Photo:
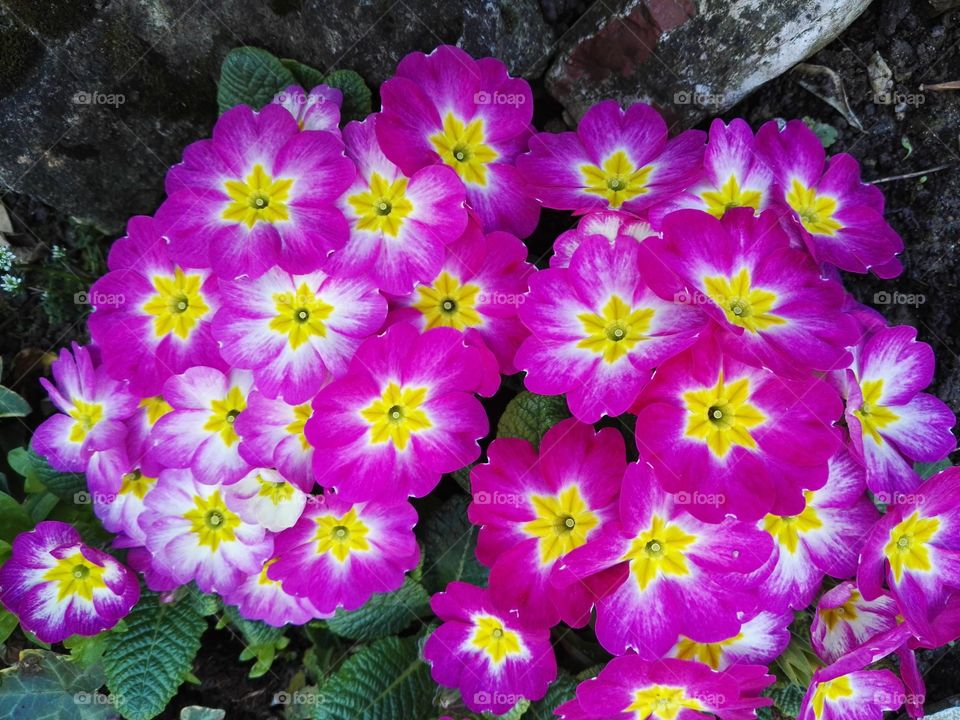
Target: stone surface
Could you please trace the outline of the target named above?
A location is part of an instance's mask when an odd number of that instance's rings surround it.
[[[563,42],[547,77],[548,90],[576,120],[594,103],[610,96],[625,105],[640,101],[656,105],[674,122],[687,126],[733,106],[761,84],[777,76],[830,42],[869,5],[869,0],[645,0],[614,0],[593,5]]]
[[[189,142],[207,135],[216,116],[216,80],[223,57],[230,49],[245,44],[263,47],[281,57],[292,57],[326,71],[343,67],[357,70],[374,89],[392,72],[401,57],[412,50],[428,51],[442,43],[461,44],[473,53],[498,55],[516,73],[531,77],[542,72],[553,36],[534,0],[465,0],[437,5],[436,0],[224,0],[212,3],[185,0],[0,0],[0,188],[26,193],[62,211],[115,233],[131,214],[152,212],[161,200],[163,175]]]

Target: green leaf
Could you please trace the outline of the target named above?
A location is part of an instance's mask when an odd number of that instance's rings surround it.
[[[341,118],[344,123],[353,120],[362,120],[372,112],[372,94],[370,89],[359,74],[352,70],[336,70],[326,75],[323,79],[323,83],[331,87],[340,89],[343,95],[343,104],[341,110]]]
[[[206,627],[206,622],[193,602],[160,603],[158,594],[145,590],[140,600],[125,620],[128,629],[122,633],[111,633],[104,652],[103,661],[109,689],[117,698],[118,711],[129,720],[147,720],[159,714],[176,693],[185,675],[191,671],[194,658],[200,647],[200,637]]]
[[[13,539],[19,534],[33,529],[34,524],[27,510],[9,495],[0,492],[0,540],[12,543]]]
[[[90,667],[100,662],[109,637],[113,630],[90,636],[73,635],[63,641],[64,646],[69,650],[71,659],[84,667]]]
[[[281,59],[281,62],[294,77],[297,83],[303,87],[308,92],[318,85],[324,84],[324,76],[322,72],[312,67],[293,59]]]
[[[355,611],[347,612],[340,610],[327,621],[328,628],[338,635],[352,640],[367,641],[398,633],[408,627],[415,620],[429,611],[429,596],[421,584],[407,577],[399,590],[393,592],[374,594],[368,602]]]
[[[260,677],[268,672],[278,652],[286,648],[290,640],[284,636],[285,628],[271,626],[263,622],[242,618],[234,606],[224,606],[224,615],[235,628],[240,631],[245,646],[240,656],[241,661],[257,659],[249,673],[249,677],[254,678]]]
[[[531,704],[528,710],[523,716],[523,720],[555,720],[554,710],[561,705],[575,697],[575,690],[578,684],[577,679],[561,669],[556,679],[550,686],[544,698]]]
[[[226,711],[221,709],[216,709],[197,706],[189,706],[181,709],[180,716],[180,720],[223,720],[226,716]]]
[[[0,608],[0,644],[4,643],[10,636],[19,624],[17,616],[4,609]]]
[[[429,593],[442,592],[451,581],[461,581],[485,586],[489,572],[476,558],[475,551],[479,528],[468,521],[466,511],[471,498],[464,495],[457,495],[450,498],[425,519],[420,527],[425,555],[423,584]]]
[[[820,141],[824,148],[828,148],[834,144],[838,137],[838,132],[836,128],[828,124],[815,120],[812,118],[805,116],[802,121],[813,131]]]
[[[915,463],[914,468],[919,475],[925,480],[947,468],[953,466],[949,458],[936,463]]]
[[[25,650],[20,653],[18,664],[13,667],[0,671],[0,718],[22,718],[32,720],[59,720],[63,718],[74,720],[104,720],[115,717],[115,712],[105,697],[96,692],[105,683],[102,671],[99,667],[85,668],[61,655],[43,650]]]
[[[31,450],[24,448],[15,448],[8,453],[8,462],[12,469],[24,477],[27,482],[25,486],[29,492],[37,492],[45,489],[52,493],[62,500],[81,503],[85,501],[89,503],[89,498],[86,494],[86,482],[83,474],[77,473],[62,473],[51,468],[46,459]]]
[[[350,657],[321,687],[321,697],[316,709],[315,720],[392,720],[430,717],[433,710],[433,700],[436,690],[427,665],[418,656],[418,638],[389,637],[377,641]]]
[[[15,417],[23,417],[31,413],[31,408],[27,401],[14,391],[4,386],[0,386],[0,418]]]
[[[508,403],[498,425],[497,438],[519,438],[527,440],[537,447],[548,429],[557,423],[570,416],[564,396],[544,396],[522,391]]]
[[[779,681],[762,694],[774,699],[774,707],[787,717],[794,718],[798,716],[806,688],[806,686],[788,681]]]
[[[451,475],[464,492],[469,494],[471,491],[470,478],[470,474],[475,464],[471,464],[453,472]]]
[[[218,105],[221,113],[237,105],[244,104],[251,106],[255,110],[259,110],[272,101],[275,95],[289,85],[297,84],[294,76],[277,57],[262,49],[253,47],[240,47],[229,51],[222,64],[217,96]]]

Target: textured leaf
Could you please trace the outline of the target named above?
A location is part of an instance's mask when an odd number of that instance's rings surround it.
[[[421,532],[425,554],[423,584],[430,594],[444,590],[448,583],[457,580],[485,586],[489,572],[476,558],[475,549],[479,529],[467,520],[466,510],[471,498],[464,495],[457,495],[450,498],[425,519],[421,527]]]
[[[805,692],[805,687],[789,681],[782,681],[776,683],[768,692],[764,693],[774,700],[774,707],[787,717],[794,718],[798,716]],[[760,710],[767,710],[765,707]]]
[[[523,720],[555,720],[554,710],[574,697],[578,683],[577,679],[570,675],[565,671],[561,670],[557,678],[550,686],[545,697],[538,701],[531,704],[528,710],[523,716]]]
[[[276,57],[263,49],[252,47],[239,47],[229,52],[223,61],[218,87],[217,100],[221,113],[237,105],[244,104],[251,106],[255,110],[259,110],[271,101],[275,95],[289,85],[296,84],[296,80],[288,68]]]
[[[12,497],[4,493],[0,493],[0,539],[10,543],[19,534],[30,530],[35,526],[27,510]]]
[[[221,709],[216,709],[197,706],[189,706],[181,709],[180,716],[180,720],[223,720],[226,716],[226,711]]]
[[[568,418],[570,414],[564,396],[544,396],[522,391],[508,403],[498,424],[497,437],[504,438],[519,438],[527,440],[537,447],[548,429],[562,420]]]
[[[402,587],[395,592],[374,594],[371,599],[360,608],[352,612],[338,611],[334,617],[328,620],[327,625],[330,630],[340,636],[354,640],[367,641],[398,633],[406,628],[419,617],[429,611],[429,596],[421,584],[407,576]]]
[[[147,720],[159,714],[174,695],[185,676],[190,672],[206,623],[193,602],[160,603],[158,594],[145,591],[140,601],[126,618],[127,632],[111,633],[102,657],[108,686],[112,694],[117,695],[117,708],[127,720]]]
[[[244,661],[257,658],[249,673],[249,677],[254,678],[263,676],[270,669],[278,651],[283,650],[289,643],[289,639],[285,637],[285,628],[272,626],[260,621],[250,620],[241,617],[234,606],[224,606],[224,615],[235,628],[240,631],[245,646],[240,656],[240,660]]]
[[[85,668],[61,655],[43,650],[23,650],[20,655],[18,665],[0,671],[0,718],[39,720],[60,720],[67,717],[73,720],[104,720],[116,716],[113,708],[97,691],[104,683],[103,671],[99,667]]]
[[[417,638],[388,637],[367,646],[344,662],[340,669],[323,684],[315,716],[316,720],[411,720],[430,717],[436,688],[431,678],[428,666],[419,658]]]
[[[17,393],[4,386],[0,386],[0,418],[13,417],[23,417],[27,415],[31,412],[31,408],[27,401]]]
[[[914,468],[919,475],[925,480],[947,468],[953,466],[949,458],[936,463],[915,463]]]
[[[352,70],[337,70],[330,73],[323,78],[323,83],[331,87],[340,89],[343,95],[343,105],[341,111],[341,116],[343,123],[352,120],[363,120],[372,110],[372,92],[359,74]]]
[[[301,86],[308,92],[317,86],[324,83],[324,76],[322,72],[312,67],[293,59],[282,59],[281,62],[291,73],[294,77],[297,83]]]
[[[24,448],[16,448],[8,453],[8,462],[13,469],[27,480],[27,486],[31,492],[36,492],[44,488],[63,500],[72,501],[84,499],[79,495],[86,493],[86,482],[83,474],[77,473],[62,473],[51,468],[46,459],[31,450]]]
[[[17,616],[4,609],[0,608],[0,643],[4,643],[18,626],[19,622]]]

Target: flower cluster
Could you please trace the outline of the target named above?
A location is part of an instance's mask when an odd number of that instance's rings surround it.
[[[848,154],[830,157],[803,122],[767,123],[755,134],[742,119],[670,136],[653,107],[602,102],[588,111],[572,133],[534,133],[531,89],[499,63],[448,47],[407,56],[381,89],[382,111],[339,129],[338,92],[289,88],[259,112],[240,105],[219,118],[211,139],[192,144],[166,178],[167,198],[154,217],[135,217],[109,255],[109,271],[92,289],[91,346],[64,350],[46,387],[58,411],[38,429],[32,445],[58,470],[86,472],[96,513],[151,589],[169,590],[192,582],[255,619],[282,626],[361,607],[373,593],[397,590],[420,560],[413,498],[430,494],[443,475],[476,463],[490,427],[480,396],[493,396],[503,375],[520,372],[531,393],[565,396],[572,416],[548,429],[538,444],[515,438],[495,438],[471,473],[470,521],[479,527],[476,557],[490,569],[488,588],[455,581],[430,602],[440,623],[421,650],[438,684],[457,688],[470,711],[504,713],[520,698],[540,700],[558,672],[550,628],[594,626],[599,645],[614,658],[556,711],[562,718],[748,719],[771,701],[761,694],[774,680],[769,667],[787,648],[794,612],[812,608],[811,646],[822,659],[800,711],[804,719],[867,720],[924,692],[912,653],[960,638],[960,469],[923,479],[914,464],[941,462],[955,447],[952,411],[924,390],[933,379],[933,354],[910,327],[892,327],[844,291],[840,271],[896,276],[903,243],[883,218],[883,198]],[[55,640],[112,626],[138,596],[130,571],[68,530],[44,525],[18,540],[0,576],[0,597],[38,637]],[[523,239],[535,229],[541,207],[574,212],[577,224],[556,238],[550,260],[529,264]],[[593,422],[627,413],[636,417],[626,435]],[[891,653],[899,657],[901,677],[870,666]]]

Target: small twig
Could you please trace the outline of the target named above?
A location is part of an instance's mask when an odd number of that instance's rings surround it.
[[[953,166],[953,163],[948,163],[924,170],[898,175],[878,179],[867,183],[868,184],[877,184],[894,181],[913,178],[922,176],[944,170]]]
[[[951,81],[947,82],[939,83],[928,85],[920,84],[920,91],[923,92],[929,90],[937,91],[946,90],[956,90],[960,89],[960,81]]]

